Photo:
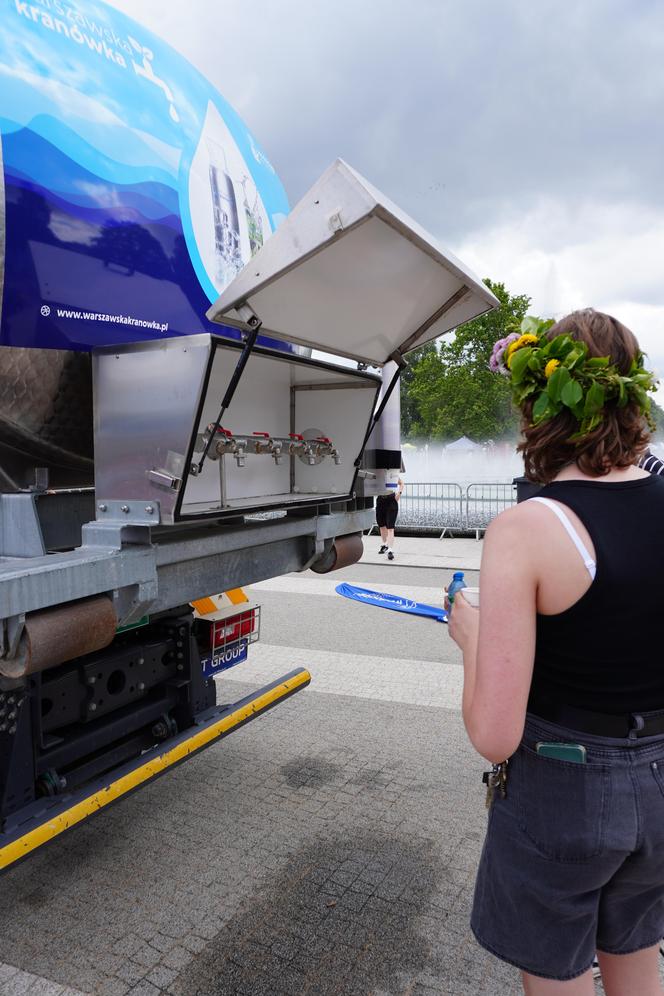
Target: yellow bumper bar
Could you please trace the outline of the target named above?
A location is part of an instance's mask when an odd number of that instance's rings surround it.
[[[303,669],[290,673],[257,693],[230,706],[229,710],[182,734],[148,755],[144,755],[135,762],[135,766],[119,777],[65,808],[59,808],[57,798],[53,799],[53,809],[58,808],[57,813],[44,815],[42,822],[15,839],[3,844],[3,834],[0,834],[0,871],[6,869],[35,850],[109,805],[234,731],[280,702],[306,687],[311,679],[309,672]],[[60,807],[66,806],[65,800],[60,800]]]

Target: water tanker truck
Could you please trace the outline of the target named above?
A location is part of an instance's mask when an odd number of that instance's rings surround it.
[[[400,465],[399,442],[387,413],[408,351],[495,306],[495,298],[473,274],[346,163],[334,162],[292,211],[267,155],[231,107],[189,63],[145,28],[97,0],[2,0],[0,56],[0,870],[8,868],[60,834],[242,726],[309,684],[309,672],[296,669],[239,701],[224,702],[223,668],[242,659],[257,629],[257,609],[236,597],[240,586],[308,567],[323,573],[358,560],[384,472]]]

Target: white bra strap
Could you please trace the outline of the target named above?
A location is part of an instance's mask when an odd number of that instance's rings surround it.
[[[591,556],[565,512],[553,500],[543,497],[536,496],[528,500],[540,502],[550,508],[556,515],[568,534],[582,558],[592,580],[594,580],[596,572],[596,562]]]

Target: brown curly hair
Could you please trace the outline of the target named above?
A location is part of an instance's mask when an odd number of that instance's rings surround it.
[[[584,474],[595,477],[604,476],[614,468],[623,468],[635,464],[646,448],[650,437],[646,419],[633,401],[619,409],[614,401],[606,404],[601,424],[581,440],[574,442],[569,440],[579,427],[570,410],[565,409],[548,421],[532,425],[533,400],[526,400],[521,408],[522,420],[521,424],[522,440],[516,449],[523,454],[526,478],[539,483],[547,484],[567,465],[575,462]],[[564,333],[587,344],[590,356],[609,357],[622,375],[627,375],[632,361],[641,353],[638,341],[629,329],[611,316],[590,308],[571,313],[552,326],[546,334],[549,339]]]

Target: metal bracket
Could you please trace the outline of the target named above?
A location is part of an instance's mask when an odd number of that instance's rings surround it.
[[[25,613],[18,614],[7,618],[3,621],[2,632],[2,657],[5,659],[12,659],[18,656],[25,620]]]
[[[112,599],[119,626],[126,626],[139,621],[144,616],[149,613],[150,608],[157,598],[158,594],[158,582],[156,578],[154,580],[113,590]]]
[[[160,524],[160,507],[158,501],[132,500],[111,500],[99,499],[96,504],[96,522],[108,523],[112,522],[122,525],[139,525],[154,526]]]
[[[340,207],[328,215],[328,225],[333,234],[343,230],[344,226],[342,218],[342,210]]]
[[[151,483],[155,484],[156,486],[171,490],[176,492],[180,490],[182,483],[182,478],[175,475],[163,469],[154,469],[147,471],[147,476]]]
[[[35,493],[27,492],[15,494],[0,494],[0,555],[4,557],[12,557],[27,558],[43,556],[46,552],[36,504]]]
[[[238,305],[235,309],[240,319],[251,328],[260,327],[261,321],[248,303],[246,302]]]
[[[328,550],[330,549],[334,540],[324,540],[314,536],[313,541],[313,551],[311,555],[303,565],[299,569],[299,573],[309,569],[313,563],[320,559],[326,551],[326,545]]]

